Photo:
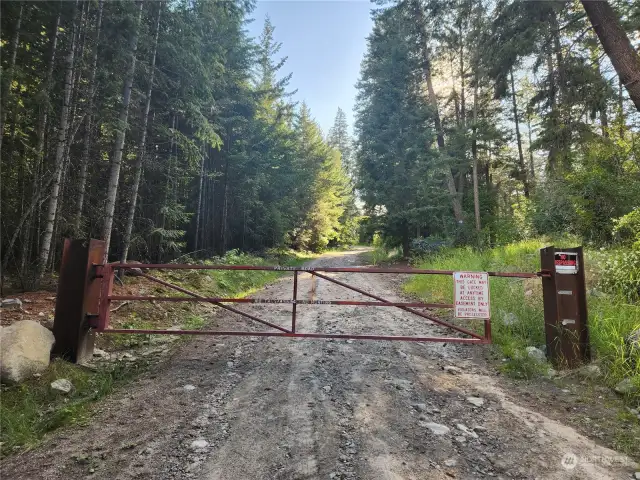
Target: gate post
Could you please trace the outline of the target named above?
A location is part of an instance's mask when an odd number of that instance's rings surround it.
[[[53,331],[55,342],[52,353],[76,363],[82,362],[85,358],[91,358],[94,346],[95,334],[89,325],[90,321],[89,314],[97,314],[100,300],[100,290],[102,279],[96,275],[96,266],[104,263],[105,242],[101,240],[77,240],[65,239],[64,247],[58,283]]]
[[[583,253],[582,247],[557,249],[551,245],[540,250],[541,258],[541,269],[550,275],[542,276],[545,329],[547,356],[555,366],[574,368],[590,360],[590,350],[587,320],[586,288],[585,283]]]

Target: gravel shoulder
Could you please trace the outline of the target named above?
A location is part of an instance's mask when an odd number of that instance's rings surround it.
[[[636,468],[631,459],[599,445],[520,398],[471,350],[483,347],[430,343],[318,340],[252,337],[198,337],[178,347],[173,354],[125,391],[118,392],[100,405],[89,425],[52,434],[38,449],[2,461],[1,476],[18,480],[45,479],[177,479],[190,478],[206,480],[351,478],[374,479],[516,478],[521,479],[630,479]],[[299,305],[298,329],[310,332],[444,335],[446,330],[395,308],[376,308]],[[334,277],[390,300],[401,299],[399,276],[341,273]],[[289,308],[256,304],[240,308],[285,326],[290,318]],[[328,266],[350,266],[362,264],[361,251],[325,255],[310,264]],[[362,296],[326,281],[318,280],[316,299],[358,299]],[[283,278],[255,295],[262,298],[291,298],[291,278]],[[211,318],[212,328],[243,328],[247,323],[236,316],[220,313]],[[310,275],[300,275],[300,297],[310,296]]]

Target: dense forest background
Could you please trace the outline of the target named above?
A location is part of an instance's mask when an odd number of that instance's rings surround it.
[[[601,46],[580,2],[525,2],[509,0],[409,0],[372,3],[374,27],[361,68],[354,140],[350,137],[345,114],[339,109],[334,127],[324,135],[306,105],[293,102],[285,58],[281,58],[269,18],[259,39],[250,39],[245,29],[254,7],[252,0],[92,1],[1,2],[1,207],[0,260],[3,272],[16,276],[24,288],[33,288],[47,272],[57,267],[64,237],[106,239],[111,261],[130,258],[160,262],[184,256],[220,255],[231,249],[259,252],[281,247],[312,250],[370,240],[376,232],[390,245],[403,247],[405,255],[440,241],[484,247],[543,234],[572,233],[587,242],[605,246],[615,241],[640,244],[640,116]],[[631,0],[611,2],[635,49],[640,43],[640,4]]]
[[[291,74],[280,73],[287,59],[280,58],[269,18],[259,39],[250,39],[245,30],[254,3],[249,1],[94,1],[2,2],[2,139],[2,267],[20,278],[25,287],[35,286],[46,271],[58,265],[63,237],[104,238],[110,245],[109,260],[137,258],[161,263],[186,253],[204,256],[223,254],[230,249],[259,251],[282,246],[319,251],[331,243],[352,243],[358,239],[353,189],[348,169],[350,152],[345,114],[338,110],[335,127],[324,137],[306,105],[292,103],[288,85]]]
[[[371,231],[381,231],[388,242],[404,248],[428,249],[429,245],[411,239],[432,237],[464,244],[489,246],[546,234],[574,234],[583,241],[599,245],[640,241],[640,116],[604,51],[581,2],[528,2],[504,0],[407,0],[392,2],[382,0],[374,15],[375,24],[362,67],[357,114],[357,185],[370,217]],[[610,2],[636,52],[640,44],[640,3],[629,0]]]

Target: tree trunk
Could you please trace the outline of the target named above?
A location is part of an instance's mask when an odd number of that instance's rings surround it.
[[[608,138],[609,136],[609,127],[607,109],[605,104],[600,110],[600,121],[601,129],[603,137]]]
[[[618,85],[618,94],[617,98],[618,102],[618,116],[617,121],[619,128],[619,134],[621,139],[625,139],[626,127],[626,123],[624,109],[623,86],[622,82],[619,78]]]
[[[126,133],[128,126],[128,117],[131,94],[136,64],[136,56],[138,40],[138,32],[142,15],[143,2],[139,2],[138,15],[135,28],[129,42],[130,58],[128,67],[125,77],[121,107],[119,116],[107,190],[104,215],[104,221],[102,229],[102,236],[105,242],[105,262],[107,261],[111,237],[119,179]]]
[[[101,31],[104,0],[99,0],[98,14],[96,24],[95,44],[94,49],[92,66],[89,81],[89,92],[87,102],[87,108],[85,120],[85,135],[78,180],[78,195],[76,201],[73,230],[76,235],[80,235],[82,214],[83,209],[86,186],[88,166],[92,135],[93,111],[94,100],[97,87],[96,77],[98,60],[99,40]]]
[[[458,94],[456,89],[454,60],[453,53],[450,57],[451,79],[452,95],[454,102],[454,109],[456,122],[456,126],[460,128],[460,110]]]
[[[408,228],[405,227],[403,234],[402,241],[403,258],[407,259],[410,257],[410,239],[409,235]]]
[[[551,113],[550,111],[552,125],[557,125],[558,121],[557,100],[556,89],[555,74],[551,49],[547,53],[547,66],[550,85],[550,91],[549,95],[550,97]],[[548,155],[547,168],[549,172],[555,172],[557,164],[558,149],[555,140],[550,147]]]
[[[198,195],[198,199],[196,213],[196,225],[194,239],[194,251],[198,250],[200,230],[201,214],[202,209],[203,187],[204,170],[205,156],[205,147],[204,142],[201,149],[201,161],[199,179]]]
[[[527,113],[527,120],[528,142],[529,164],[529,169],[530,179],[532,182],[535,181],[535,170],[533,154],[532,145],[532,141],[531,118],[531,113],[529,110]]]
[[[460,25],[459,30],[460,49],[459,54],[460,79],[461,83],[460,104],[460,114],[461,124],[463,128],[466,126],[466,109],[465,86],[464,57],[464,49],[462,29],[462,25]]]
[[[633,47],[617,16],[608,2],[601,0],[581,0],[587,15],[605,51],[612,63],[622,83],[626,88],[628,93],[636,108],[640,111],[640,57]]]
[[[41,109],[37,129],[37,137],[36,172],[44,160],[44,153],[45,135],[47,126],[49,107],[49,94],[52,82],[53,72],[57,47],[57,43],[59,32],[60,14],[59,12],[54,23],[50,41],[51,45],[48,67],[44,85],[41,93],[42,97]]]
[[[525,198],[529,198],[530,194],[529,183],[527,177],[527,170],[525,163],[523,152],[521,134],[519,127],[518,113],[514,77],[513,72],[513,68],[510,68],[510,77],[512,96],[512,103],[515,126],[519,160],[519,171],[524,188],[524,194]]]
[[[150,108],[153,85],[158,41],[162,6],[160,2],[158,9],[153,50],[152,49],[151,69],[148,88],[146,94],[146,102],[143,117],[141,138],[138,147],[138,152],[134,169],[134,180],[131,189],[127,222],[125,230],[123,248],[120,259],[121,263],[126,263],[128,252],[130,245],[138,194],[139,187],[146,148],[146,143],[148,120]]]
[[[479,81],[477,73],[476,74],[474,85],[473,114],[472,143],[473,173],[472,175],[473,179],[473,186],[474,208],[476,231],[481,232],[481,223],[479,199],[478,172],[477,137],[476,139],[477,129],[478,97],[478,83]],[[476,72],[477,72],[477,65],[476,66]]]
[[[67,65],[64,84],[63,104],[58,131],[57,145],[55,154],[52,191],[49,200],[44,230],[39,258],[37,281],[41,280],[47,267],[51,247],[60,191],[62,176],[64,168],[64,154],[65,150],[70,108],[71,92],[73,81],[75,44],[76,40],[76,28],[75,9],[74,7],[72,35],[72,42],[66,60]]]
[[[7,79],[3,83],[5,84],[2,93],[0,108],[0,154],[2,150],[2,146],[8,103],[11,93],[18,47],[23,13],[24,9],[24,4],[21,4],[20,7],[18,19],[16,23],[16,29],[15,34],[11,42],[11,55],[8,68]]]
[[[424,73],[427,85],[429,100],[434,112],[434,121],[436,130],[437,142],[440,152],[443,153],[445,149],[444,134],[439,114],[437,100],[433,86],[429,59],[427,57],[425,61]],[[451,169],[447,167],[445,175],[446,175],[447,186],[451,199],[455,218],[458,223],[462,223],[463,219],[462,205],[457,191],[453,174]],[[424,55],[426,57],[426,48]]]

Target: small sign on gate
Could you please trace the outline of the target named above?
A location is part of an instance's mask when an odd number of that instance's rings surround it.
[[[465,318],[490,319],[489,283],[488,274],[483,272],[454,272],[453,276],[454,280],[454,296],[455,318]]]
[[[554,256],[554,260],[555,268],[557,273],[566,274],[577,274],[578,270],[578,254],[575,252],[555,252]]]

